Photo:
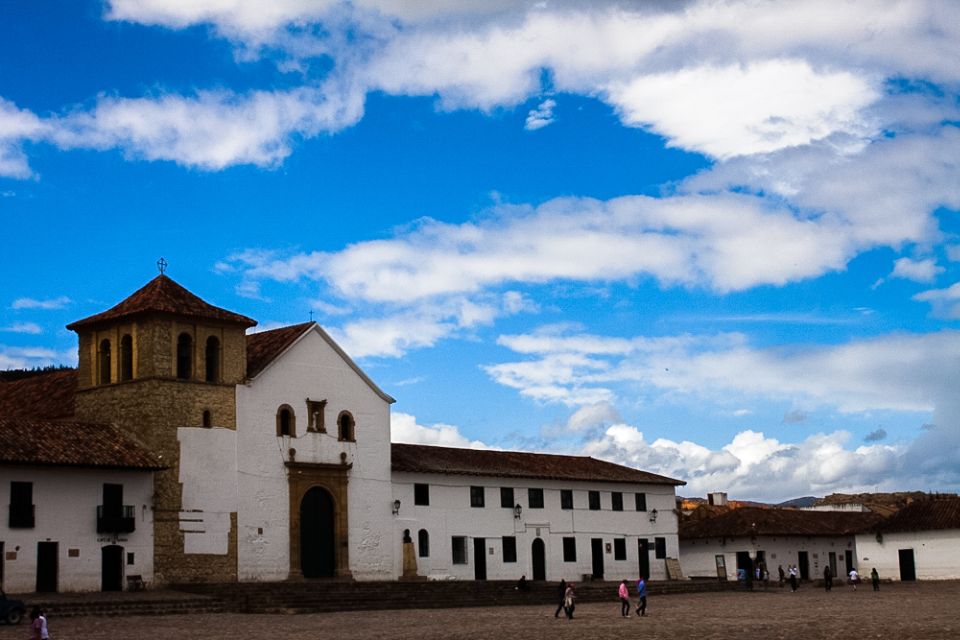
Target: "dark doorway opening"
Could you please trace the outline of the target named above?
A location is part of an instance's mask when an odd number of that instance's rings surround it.
[[[101,564],[102,568],[101,573],[101,591],[122,591],[123,585],[124,553],[123,547],[116,545],[110,545],[101,548]]]
[[[592,563],[592,578],[595,580],[603,580],[604,574],[604,565],[603,554],[604,552],[602,539],[593,538],[591,541]]]
[[[545,544],[542,539],[538,538],[533,540],[531,549],[533,576],[533,580],[546,580],[546,563]]]
[[[478,580],[487,580],[486,561],[486,549],[485,538],[474,538],[474,557],[475,579]]]
[[[837,568],[837,556],[835,552],[829,552],[829,565],[831,572],[832,577],[838,577]]]
[[[335,573],[335,551],[334,506],[332,498],[327,491],[319,487],[313,487],[306,492],[301,502],[300,511],[300,551],[301,571],[304,578],[334,577]]]
[[[899,557],[900,577],[901,581],[916,581],[916,576],[914,550],[910,548],[908,549],[899,549],[898,552]]]
[[[851,550],[845,550],[844,555],[846,568],[845,575],[848,575],[850,570],[855,568],[854,564],[853,553]]]
[[[740,551],[736,553],[738,579],[742,579],[748,582],[753,582],[753,562],[748,551]]]
[[[809,571],[809,563],[808,552],[804,551],[798,551],[798,568],[801,580],[810,580]]]
[[[36,592],[56,592],[58,584],[58,542],[38,542],[37,551],[37,565],[36,588]]]
[[[650,579],[650,571],[649,552],[650,548],[648,539],[638,539],[638,568],[639,576],[643,577],[645,581]]]

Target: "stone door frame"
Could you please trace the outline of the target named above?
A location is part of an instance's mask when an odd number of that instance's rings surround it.
[[[286,462],[289,490],[289,517],[290,579],[303,580],[300,549],[300,507],[306,492],[315,487],[321,488],[327,491],[333,500],[335,548],[335,578],[351,578],[352,574],[349,567],[348,486],[349,472],[353,464],[333,464]]]

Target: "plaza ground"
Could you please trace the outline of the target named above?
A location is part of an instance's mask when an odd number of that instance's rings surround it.
[[[960,637],[960,582],[927,582],[908,584],[884,584],[877,594],[864,584],[855,592],[848,586],[837,586],[831,593],[806,585],[796,593],[773,587],[769,591],[705,593],[650,597],[647,618],[621,618],[614,593],[609,603],[588,603],[577,607],[574,620],[554,619],[552,606],[493,607],[449,609],[415,609],[415,603],[405,610],[288,615],[233,614],[229,613],[152,616],[51,618],[50,627],[52,640],[113,640],[124,636],[146,640],[199,639],[209,640],[354,638],[376,640],[414,640],[484,638],[522,638],[528,640],[634,637],[648,639],[802,638],[806,640],[833,638],[949,639]],[[26,622],[15,628],[0,624],[0,640],[25,640],[30,633]]]

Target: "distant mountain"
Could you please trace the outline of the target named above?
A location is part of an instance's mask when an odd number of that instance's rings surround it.
[[[806,496],[792,499],[773,505],[780,508],[807,508],[815,505],[821,499],[813,496]]]

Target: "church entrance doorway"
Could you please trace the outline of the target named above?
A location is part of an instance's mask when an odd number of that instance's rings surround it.
[[[304,494],[300,507],[300,559],[302,575],[306,578],[332,577],[336,575],[334,502],[330,494],[321,487],[313,487]]]
[[[546,562],[545,545],[542,539],[536,537],[532,544],[532,558],[533,580],[546,580]]]

